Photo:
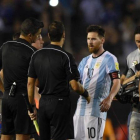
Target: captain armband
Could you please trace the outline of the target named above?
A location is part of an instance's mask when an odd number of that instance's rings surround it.
[[[118,79],[120,79],[120,75],[119,71],[114,71],[116,72],[109,73],[111,80]]]

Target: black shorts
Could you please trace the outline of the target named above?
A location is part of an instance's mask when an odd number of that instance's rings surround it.
[[[21,134],[30,134],[35,133],[35,129],[33,125],[33,123],[28,115],[28,113],[26,105],[24,99],[22,95],[18,93],[18,95],[14,97],[6,96],[8,97],[3,97],[2,102],[2,134],[6,135]],[[5,92],[4,94],[6,94]]]
[[[69,123],[68,127],[67,138],[70,139],[74,139],[74,129],[73,120],[73,116],[74,116],[77,105],[77,101],[79,97],[80,96],[76,93],[72,91],[71,91],[69,96],[71,103],[71,110]]]
[[[42,95],[39,104],[39,118],[40,136],[40,140],[51,140],[49,139],[58,140],[66,140],[67,138],[67,131],[69,122],[70,114],[70,102],[69,98],[65,97],[66,98],[57,98],[49,97],[46,95]]]

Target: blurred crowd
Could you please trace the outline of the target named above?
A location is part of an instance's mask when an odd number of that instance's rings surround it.
[[[12,39],[12,35],[20,30],[21,23],[25,18],[30,17],[34,17],[42,20],[45,26],[42,32],[42,35],[46,45],[48,44],[47,29],[49,24],[54,20],[63,21],[66,27],[66,38],[65,49],[73,54],[78,64],[82,57],[88,54],[88,51],[86,41],[86,29],[88,25],[92,24],[96,24],[100,25],[104,27],[106,31],[106,38],[105,49],[116,55],[119,61],[121,70],[123,70],[123,66],[125,62],[125,59],[128,53],[129,53],[136,48],[134,41],[134,37],[133,34],[135,26],[140,24],[140,0],[59,0],[59,4],[55,7],[51,7],[49,4],[49,0],[1,0],[0,3],[0,46],[4,42]]]
[[[132,51],[136,49],[136,46],[134,40],[134,30],[137,25],[140,25],[140,0],[59,0],[59,5],[55,7],[49,6],[49,0],[0,0],[0,46],[5,42],[12,39],[13,34],[20,31],[20,27],[21,23],[25,18],[32,17],[40,19],[44,23],[44,27],[42,31],[42,35],[44,42],[45,47],[49,42],[47,34],[47,29],[49,24],[54,20],[58,20],[63,22],[66,28],[66,36],[65,47],[64,45],[65,50],[71,52],[74,56],[78,65],[82,58],[89,54],[86,41],[86,28],[91,24],[95,24],[103,26],[106,31],[106,41],[104,45],[104,48],[114,54],[118,59],[120,66],[121,73],[124,69],[124,65],[126,60],[126,56]]]

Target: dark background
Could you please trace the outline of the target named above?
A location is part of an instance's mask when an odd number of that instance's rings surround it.
[[[64,47],[66,51],[71,52],[74,56],[78,65],[82,58],[90,54],[89,53],[87,48],[86,35],[86,29],[90,24],[94,24],[101,25],[106,31],[106,41],[104,45],[104,48],[115,55],[118,59],[120,66],[121,73],[123,72],[125,63],[126,57],[129,53],[137,48],[134,41],[134,30],[137,25],[140,25],[140,0],[59,0],[59,4],[55,7],[49,6],[49,0],[0,0],[0,47],[5,41],[12,40],[12,36],[15,32],[19,32],[21,23],[24,19],[30,17],[34,17],[39,19],[44,22],[45,26],[42,31],[42,35],[46,45],[49,43],[47,35],[47,29],[49,24],[54,20],[58,20],[63,22],[65,26],[66,30],[66,39]],[[121,137],[124,135],[120,127],[117,120],[118,119],[122,127],[126,128],[127,117],[130,109],[130,104],[122,105],[118,101],[114,101],[110,110],[108,113],[108,118],[110,118],[113,126],[114,135],[116,140],[124,140],[126,139]],[[76,105],[76,100],[78,96],[72,94],[72,100],[75,100],[74,105]],[[116,120],[115,114],[118,118]],[[109,140],[109,137],[105,139]]]

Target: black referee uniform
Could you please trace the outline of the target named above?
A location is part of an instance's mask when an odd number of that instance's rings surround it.
[[[35,132],[35,130],[32,122],[29,116],[28,117],[28,113],[25,102],[22,96],[22,93],[27,94],[27,76],[29,64],[31,57],[31,56],[35,51],[36,49],[29,44],[26,40],[20,38],[16,41],[9,41],[3,44],[0,50],[0,68],[3,69],[4,79],[4,86],[5,92],[3,96],[2,103],[2,134],[6,135],[21,134],[30,134]],[[15,96],[13,97],[9,96],[9,93],[11,86],[15,81],[16,85],[16,89]]]
[[[41,98],[39,104],[39,118],[40,136],[41,140],[48,140],[52,139],[57,140],[66,140],[67,136],[66,135],[68,127],[69,120],[70,114],[70,107],[69,92],[70,94],[69,85],[69,81],[73,80],[74,79],[77,81],[79,78],[79,73],[76,65],[72,55],[69,53],[65,51],[59,46],[50,44],[47,47],[37,51],[32,55],[32,58],[30,64],[29,70],[28,77],[34,78],[38,78],[39,82],[39,93],[41,94]]]

